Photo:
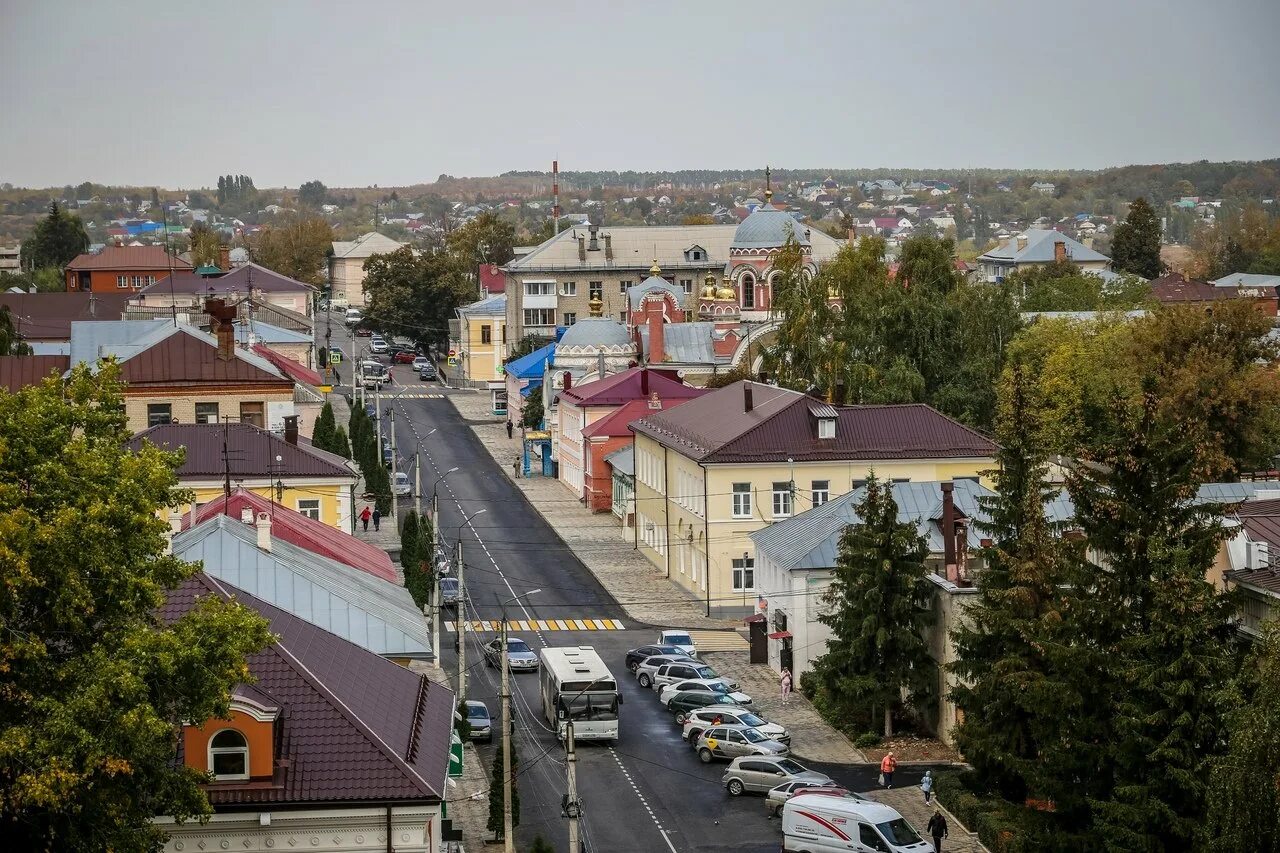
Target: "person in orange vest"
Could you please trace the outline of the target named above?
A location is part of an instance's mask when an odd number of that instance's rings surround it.
[[[894,753],[890,751],[883,758],[881,764],[881,771],[882,783],[887,788],[892,788],[893,776],[897,763]]]

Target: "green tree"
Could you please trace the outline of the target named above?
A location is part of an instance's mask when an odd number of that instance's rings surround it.
[[[313,427],[312,445],[320,449],[333,452],[334,439],[336,428],[336,423],[331,404],[326,401]]]
[[[537,835],[534,840],[532,845],[529,849],[529,853],[555,853],[554,847],[541,835]]]
[[[1116,271],[1132,273],[1147,279],[1153,279],[1161,276],[1164,266],[1160,258],[1161,224],[1154,210],[1144,197],[1139,197],[1133,201],[1126,219],[1116,227],[1112,242],[1112,265]]]
[[[352,459],[352,453],[346,430],[343,426],[338,425],[335,429],[331,442],[332,453],[333,452],[346,459]]]
[[[89,237],[80,218],[65,212],[56,201],[49,206],[49,213],[38,221],[31,237],[24,241],[22,247],[22,263],[25,269],[31,271],[46,267],[64,268],[74,258],[88,249]]]
[[[448,343],[448,322],[456,317],[456,308],[474,299],[474,284],[456,260],[448,253],[417,253],[406,247],[391,253],[374,255],[366,261],[364,288],[366,299],[365,317],[385,332],[439,344]]]
[[[446,245],[449,253],[465,273],[475,276],[481,263],[504,265],[514,257],[515,229],[493,212],[486,211],[453,231],[447,236]]]
[[[0,356],[21,355],[28,355],[32,353],[31,347],[22,341],[15,328],[13,321],[13,315],[8,305],[0,306]]]
[[[401,542],[400,561],[404,577],[404,586],[408,589],[417,605],[421,608],[429,598],[424,587],[421,583],[422,569],[422,562],[428,555],[421,552],[421,544],[419,530],[419,517],[415,511],[411,510],[405,515],[400,534]]]
[[[191,253],[193,265],[197,267],[206,266],[217,266],[219,259],[222,242],[219,234],[203,222],[197,222],[192,225],[190,232]]]
[[[534,390],[526,400],[522,410],[520,423],[527,429],[541,429],[545,414],[542,393],[540,388]]]
[[[864,716],[878,708],[883,714],[884,736],[893,735],[893,714],[905,686],[916,696],[924,692],[933,667],[923,635],[933,619],[929,606],[930,587],[924,562],[929,548],[913,524],[900,522],[891,487],[882,483],[873,475],[868,479],[864,500],[857,506],[859,521],[849,526],[841,539],[833,580],[823,600],[827,611],[818,618],[832,630],[826,653],[814,662],[814,672],[829,696],[850,715]]]
[[[313,217],[305,218],[295,218],[281,225],[264,227],[254,242],[252,248],[253,260],[265,267],[290,278],[307,284],[320,285],[324,279],[323,268],[332,249],[333,229],[325,220]]]
[[[318,180],[304,182],[299,188],[298,197],[299,204],[312,208],[317,208],[326,203],[328,191],[324,184]]]
[[[1274,853],[1280,838],[1280,622],[1273,620],[1265,625],[1243,668],[1224,697],[1227,710],[1225,720],[1229,745],[1228,752],[1212,760],[1208,783],[1208,800],[1202,841],[1205,849],[1217,852]]]
[[[487,828],[494,833],[496,838],[500,839],[504,837],[504,740],[499,738],[491,774],[491,782],[489,792],[489,810]],[[510,741],[511,746],[512,798],[512,827],[518,827],[520,822],[520,804],[518,788],[518,758],[513,737]],[[501,725],[507,725],[509,721],[503,720]]]
[[[199,568],[166,554],[166,524],[157,512],[189,501],[189,494],[174,490],[180,455],[149,446],[129,452],[119,367],[108,361],[95,376],[87,366],[75,367],[65,383],[53,377],[12,395],[0,390],[0,423],[4,424],[5,453],[0,454],[0,605],[0,734],[0,818],[11,849],[84,851],[157,849],[165,834],[149,820],[165,813],[183,820],[211,813],[202,787],[205,776],[174,761],[177,734],[183,722],[227,716],[232,686],[251,680],[245,658],[270,642],[265,621],[242,606],[208,597],[178,621],[162,625],[155,614],[170,592]]]

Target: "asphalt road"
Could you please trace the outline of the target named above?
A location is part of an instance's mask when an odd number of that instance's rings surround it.
[[[409,465],[415,448],[421,453],[424,506],[437,482],[442,535],[451,548],[462,538],[470,618],[500,620],[502,602],[533,589],[541,590],[508,607],[509,619],[618,619],[627,630],[525,633],[521,636],[536,650],[546,646],[593,645],[623,685],[620,736],[616,744],[578,744],[578,788],[584,811],[583,834],[585,851],[735,851],[739,853],[773,853],[781,844],[779,823],[767,817],[761,796],[730,797],[720,783],[725,764],[702,765],[652,691],[639,687],[623,665],[625,650],[656,640],[657,626],[638,625],[627,616],[502,472],[446,396],[453,393],[434,383],[421,383],[408,366],[392,367],[395,384],[384,388],[383,409],[394,407],[398,454]],[[559,808],[566,786],[564,749],[542,716],[537,674],[512,675],[521,821],[517,833],[518,849],[527,848],[540,833],[559,850],[567,849],[567,826]],[[484,700],[496,717],[499,706],[499,673],[485,664],[479,648],[494,636],[468,634],[467,698]],[[859,792],[875,786],[877,769],[804,762],[804,743],[794,743],[796,759]],[[441,663],[449,672],[458,669],[450,632],[442,635]],[[898,785],[917,784],[923,768],[899,769]],[[444,394],[432,399],[393,397],[401,389]],[[335,324],[332,342],[351,352],[346,332]],[[480,746],[488,766],[493,747]]]

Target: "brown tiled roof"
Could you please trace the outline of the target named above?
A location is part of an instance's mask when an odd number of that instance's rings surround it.
[[[180,333],[171,335],[155,345],[129,358],[122,366],[123,379],[132,386],[148,384],[193,384],[260,383],[275,384],[292,389],[293,381],[271,373],[243,358],[219,359],[216,345],[201,339],[193,334]]]
[[[676,371],[644,367],[635,367],[594,381],[574,386],[560,393],[561,401],[580,406],[600,406],[619,405],[657,393],[663,398],[680,399],[689,399],[707,394],[707,389],[686,385],[678,379]]]
[[[233,478],[258,477],[332,477],[345,479],[354,476],[340,457],[312,446],[294,445],[271,432],[246,423],[221,424],[166,424],[152,427],[132,437],[126,444],[137,451],[144,440],[164,449],[186,448],[186,458],[177,471],[179,479],[188,478],[223,477],[228,467]],[[229,457],[224,466],[223,453],[224,439]]]
[[[252,262],[220,276],[204,277],[191,272],[183,272],[174,274],[172,284],[167,276],[138,291],[138,295],[165,294],[172,292],[186,294],[208,294],[211,289],[217,297],[234,292],[247,295],[251,289],[266,292],[280,292],[315,291],[313,286],[294,280]]]
[[[108,320],[121,320],[130,294],[93,294],[86,292],[48,292],[44,293],[0,293],[0,305],[11,309],[15,329],[25,341],[70,341],[71,321]]]
[[[1236,288],[1216,286],[1207,282],[1189,279],[1177,272],[1172,272],[1150,282],[1153,297],[1162,303],[1179,303],[1216,301],[1236,298],[1238,293]]]
[[[1225,576],[1234,582],[1244,584],[1264,590],[1280,597],[1280,569],[1259,569],[1257,570],[1236,570],[1227,572]]]
[[[244,321],[251,313],[252,319],[294,331],[313,334],[314,330],[311,320],[303,314],[257,299],[242,298],[235,302],[238,321]],[[175,311],[169,305],[141,304],[134,300],[123,311],[123,319],[169,319]],[[207,330],[212,327],[210,317],[202,309],[198,310],[188,307],[178,309],[177,313],[189,315],[191,324]]]
[[[996,443],[924,404],[832,407],[797,392],[752,383],[753,410],[745,411],[743,382],[738,382],[667,412],[640,419],[632,428],[703,463],[720,463],[796,461],[918,459],[991,457],[996,453]],[[836,436],[831,439],[818,439],[818,418],[836,415]]]
[[[205,789],[214,808],[242,804],[341,803],[381,801],[438,802],[444,790],[455,696],[446,688],[226,584],[200,572],[171,593],[159,615],[168,623],[190,610],[198,599],[208,595],[234,599],[264,616],[279,641],[248,659],[249,670],[258,681],[251,687],[281,709],[276,772],[272,784],[211,784]]]
[[[0,357],[0,386],[14,393],[25,387],[37,384],[52,374],[60,375],[68,369],[70,364],[70,356],[58,355],[32,355],[30,356],[8,356]]]
[[[176,256],[170,257],[161,246],[124,247],[120,246],[110,246],[95,254],[84,253],[78,256],[67,265],[67,270],[150,270],[191,269],[191,265]]]

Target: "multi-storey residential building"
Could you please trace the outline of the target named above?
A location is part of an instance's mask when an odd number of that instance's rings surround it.
[[[167,253],[162,246],[109,246],[95,254],[86,253],[78,256],[67,265],[64,272],[67,291],[91,291],[97,293],[116,293],[137,292],[175,271],[192,271],[191,264]]]
[[[362,307],[366,304],[363,286],[365,276],[364,263],[375,254],[387,254],[398,250],[405,245],[377,232],[369,232],[352,241],[335,241],[332,245],[333,252],[329,262],[329,278],[331,286],[331,297],[336,305],[347,305],[351,307]]]
[[[507,407],[507,390],[503,364],[507,357],[508,341],[506,318],[506,295],[495,295],[456,309],[457,319],[451,322],[449,365],[447,372],[449,380],[456,384],[489,390],[491,398],[491,410],[498,415],[505,414]]]
[[[994,442],[923,404],[834,407],[795,391],[749,382],[738,382],[666,411],[633,422],[637,538],[640,551],[683,588],[706,600],[709,612],[746,613],[756,606],[755,556],[750,533],[861,486],[873,470],[883,481],[926,481],[984,477],[996,467]]]
[[[0,245],[0,274],[18,273],[21,268],[21,243],[16,243],[12,245]]]
[[[1001,281],[1016,270],[1045,266],[1058,262],[1069,262],[1085,271],[1102,272],[1108,270],[1110,258],[1058,231],[1041,229],[1030,229],[1015,236],[1002,239],[996,247],[977,258],[979,280],[991,283]]]

